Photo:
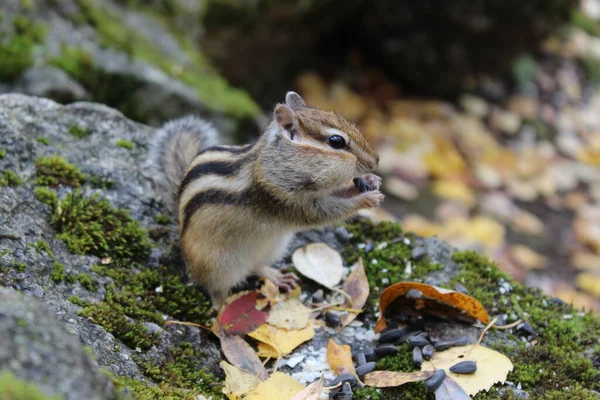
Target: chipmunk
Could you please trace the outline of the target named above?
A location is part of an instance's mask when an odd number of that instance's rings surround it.
[[[275,107],[272,121],[262,136],[254,143],[241,146],[217,145],[218,133],[209,123],[196,117],[187,117],[167,123],[155,133],[150,159],[154,166],[156,180],[167,201],[178,212],[180,244],[191,280],[206,287],[217,310],[222,306],[230,290],[251,275],[267,278],[286,291],[295,286],[298,278],[292,274],[284,274],[270,265],[283,256],[293,235],[300,231],[347,219],[361,209],[378,207],[385,197],[379,190],[381,178],[369,173],[378,166],[378,155],[355,126],[339,115],[308,106],[298,93],[288,92],[284,103]]]

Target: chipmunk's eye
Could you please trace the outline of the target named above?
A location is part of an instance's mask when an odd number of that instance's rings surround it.
[[[342,149],[346,147],[346,142],[344,138],[338,135],[334,135],[330,137],[329,136],[328,142],[331,147],[335,149]]]

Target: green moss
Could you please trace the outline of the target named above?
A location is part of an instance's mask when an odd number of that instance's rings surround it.
[[[0,149],[0,159],[4,159],[6,155],[6,150],[2,149],[1,151]]]
[[[77,314],[90,319],[97,324],[103,327],[130,347],[134,349],[138,347],[143,350],[147,350],[154,345],[158,343],[159,337],[155,334],[151,334],[143,324],[139,322],[131,322],[125,315],[120,307],[103,302],[89,305],[84,308]]]
[[[36,6],[33,0],[20,0],[20,4],[23,9],[29,11],[35,10]]]
[[[35,184],[47,186],[56,186],[60,184],[64,184],[74,187],[79,187],[84,183],[87,178],[86,174],[82,173],[80,169],[75,165],[70,163],[63,157],[56,155],[52,155],[49,157],[41,157],[36,160],[36,175]]]
[[[62,282],[67,277],[67,273],[65,271],[64,265],[59,262],[55,261],[54,263],[53,261],[53,269],[51,273],[50,278],[53,282],[58,283]]]
[[[86,138],[90,135],[90,129],[86,128],[83,127],[77,124],[73,124],[68,127],[67,132],[72,135],[76,137],[81,139]]]
[[[77,296],[70,296],[67,300],[74,304],[82,307],[86,307],[90,305],[91,303],[84,300]]]
[[[213,383],[216,383],[213,375],[198,367],[204,356],[200,351],[196,350],[188,343],[183,343],[178,347],[171,349],[171,353],[172,361],[166,362],[161,365],[147,363],[140,366],[144,374],[155,382],[195,391],[206,396],[212,396],[213,399],[224,399],[222,392],[222,387],[219,385],[209,386]]]
[[[125,139],[119,139],[115,144],[116,146],[124,148],[128,150],[133,150],[134,146],[134,143]]]
[[[52,224],[58,233],[57,237],[65,241],[70,251],[77,254],[90,254],[99,257],[111,257],[114,263],[121,263],[125,264],[135,261],[142,261],[146,259],[150,250],[147,234],[138,221],[132,219],[128,210],[113,208],[107,200],[100,198],[96,195],[86,198],[80,190],[68,194],[59,204],[52,219]]]
[[[54,255],[48,242],[42,239],[41,239],[36,242],[30,243],[29,242],[29,246],[33,247],[35,249],[40,252],[44,252],[50,256],[52,258],[54,258]]]
[[[156,217],[156,223],[162,225],[167,225],[170,223],[170,219],[167,215],[163,214],[158,214]]]
[[[369,304],[375,305],[383,289],[391,284],[399,281],[408,280],[422,281],[429,273],[443,268],[443,266],[431,263],[426,259],[416,262],[410,260],[413,250],[411,246],[404,243],[403,239],[405,235],[398,224],[383,222],[379,224],[361,220],[361,221],[345,225],[346,230],[352,235],[348,244],[343,251],[343,257],[350,266],[362,257],[370,286]],[[366,253],[364,246],[368,241],[372,242],[371,250]],[[411,262],[411,272],[407,273],[407,264]]]
[[[45,26],[32,22],[24,16],[18,15],[13,18],[13,26],[15,31],[13,35],[5,35],[0,41],[0,73],[0,81],[10,81],[16,78],[27,68],[33,65],[33,53],[35,46],[43,41],[45,34]]]
[[[36,139],[36,141],[46,146],[49,146],[50,144],[50,140],[48,138],[44,137],[40,137]]]
[[[27,266],[24,262],[13,261],[9,262],[7,266],[8,269],[12,269],[18,272],[23,272],[25,271]]]
[[[63,397],[57,395],[55,396],[48,396],[43,393],[36,383],[23,380],[17,378],[8,370],[3,370],[0,374],[0,398],[7,400],[59,400]]]
[[[179,35],[173,32],[189,59],[185,65],[178,64],[169,57],[165,57],[163,51],[150,39],[129,26],[119,14],[113,13],[110,9],[100,6],[98,2],[90,0],[78,0],[82,12],[83,22],[94,26],[104,46],[117,49],[125,52],[135,58],[146,62],[158,68],[171,77],[178,79],[191,86],[211,110],[224,112],[234,117],[242,118],[251,117],[259,113],[260,109],[245,91],[233,88],[217,73],[201,55],[196,45],[183,34]]]
[[[34,194],[39,201],[43,203],[47,204],[52,207],[53,211],[58,205],[58,197],[56,192],[47,187],[36,187],[34,190]]]
[[[98,289],[98,284],[97,280],[90,276],[84,273],[81,273],[77,275],[76,274],[75,278],[83,287],[90,291],[97,291]]]
[[[10,254],[12,252],[8,249],[4,249],[0,250],[0,258],[1,258],[6,255]]]
[[[0,186],[9,186],[14,187],[19,186],[23,184],[23,182],[21,179],[14,171],[10,170],[5,170],[2,172],[2,176],[0,176]]]

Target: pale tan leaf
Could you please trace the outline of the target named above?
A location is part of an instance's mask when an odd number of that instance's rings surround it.
[[[352,271],[344,283],[343,290],[350,296],[351,302],[347,299],[344,307],[356,310],[362,310],[370,293],[369,284],[364,268],[362,259],[361,257],[353,267]],[[354,312],[350,312],[345,316],[343,318],[342,323],[342,327],[346,326],[352,322],[356,318],[358,314]]]
[[[310,317],[312,310],[306,307],[296,298],[290,298],[285,301],[276,304],[272,307],[267,323],[280,328],[284,328],[290,330],[297,330],[306,327]]]
[[[393,387],[402,385],[408,383],[422,381],[426,380],[432,376],[434,372],[428,371],[417,371],[408,373],[404,372],[388,371],[374,371],[364,376],[363,380],[365,385],[376,387]]]
[[[314,243],[298,249],[293,253],[292,258],[293,263],[298,272],[305,276],[326,287],[331,288],[335,286],[341,281],[343,274],[343,264],[342,259],[339,253],[324,243]]]
[[[513,365],[509,358],[498,352],[480,345],[469,345],[461,347],[454,347],[447,350],[435,353],[433,359],[426,361],[422,364],[421,370],[433,372],[437,369],[444,369],[468,395],[472,396],[483,390],[488,390],[496,383],[504,383],[509,372],[513,370]],[[477,363],[477,370],[474,374],[466,375],[456,374],[450,371],[450,367],[462,361],[473,361]]]
[[[324,381],[322,377],[316,381],[312,383],[296,394],[289,400],[318,400],[321,393],[324,385]]]

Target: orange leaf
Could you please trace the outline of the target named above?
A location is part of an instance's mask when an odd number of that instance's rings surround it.
[[[379,387],[393,387],[402,385],[407,383],[427,380],[434,373],[430,371],[418,371],[409,373],[392,371],[375,371],[364,376],[364,384],[368,386]]]
[[[352,301],[350,303],[347,299],[344,307],[345,307],[357,310],[362,310],[369,295],[369,283],[364,268],[362,258],[360,258],[354,266],[351,273],[346,280],[344,284],[343,289],[350,297]],[[342,322],[342,327],[346,326],[352,322],[359,314],[350,312],[345,316]]]
[[[236,335],[232,335],[222,332],[219,336],[221,343],[221,347],[225,356],[230,363],[236,367],[257,376],[261,380],[265,380],[268,378],[268,374],[259,358],[249,344],[242,338]]]
[[[381,295],[379,300],[380,310],[380,316],[375,328],[375,332],[380,332],[387,327],[385,320],[385,313],[389,305],[402,296],[411,290],[416,290],[422,293],[426,297],[454,307],[465,312],[467,315],[479,320],[485,324],[489,324],[489,315],[483,306],[475,299],[465,294],[420,283],[412,282],[399,282],[385,289]]]
[[[329,364],[334,372],[338,375],[346,373],[350,373],[355,375],[355,371],[354,366],[352,361],[351,350],[350,345],[339,345],[332,339],[330,339],[327,346],[327,359]]]

